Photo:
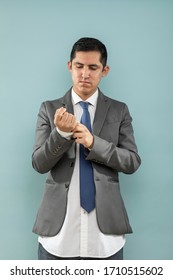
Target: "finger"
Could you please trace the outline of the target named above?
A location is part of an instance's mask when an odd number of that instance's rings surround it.
[[[76,117],[74,115],[70,114],[68,114],[68,122],[72,124],[76,123]]]
[[[75,133],[77,131],[77,127],[79,123],[76,119],[74,125],[72,132]]]
[[[77,124],[75,128],[75,132],[85,132],[87,128],[85,128],[87,127],[82,124],[78,123]]]
[[[72,132],[75,128],[77,123],[76,117],[75,117],[72,115],[69,120],[71,124],[71,130]]]
[[[66,112],[66,108],[62,107],[58,109],[57,109],[55,113],[56,118],[61,119],[65,112]]]
[[[86,126],[80,123],[78,123],[78,128],[81,129],[86,127]]]
[[[57,109],[54,116],[54,123],[57,127],[60,121],[61,121],[62,117],[66,111],[66,108],[62,107],[58,109]]]
[[[73,134],[73,138],[83,138],[84,134],[80,132],[76,132]]]
[[[63,116],[62,117],[62,121],[61,119],[62,123],[63,123],[68,126],[72,128],[73,129],[74,128],[76,124],[76,120],[75,116],[66,112],[65,112]]]
[[[61,123],[66,123],[67,122],[68,116],[69,114],[66,112],[65,111],[62,115],[61,119]]]
[[[75,138],[75,142],[78,144],[82,144],[83,146],[83,141],[84,143],[83,138]]]
[[[58,114],[63,114],[66,110],[66,108],[62,107],[60,108],[58,108],[55,113]]]

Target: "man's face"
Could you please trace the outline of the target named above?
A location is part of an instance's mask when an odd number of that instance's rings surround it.
[[[107,66],[103,68],[103,66],[101,62],[100,61],[100,53],[97,51],[90,51],[86,52],[80,51],[75,53],[77,54],[76,55],[72,62],[68,62],[68,68],[72,75],[73,84],[73,88],[76,93],[84,100],[88,98],[95,92],[102,77],[106,76],[109,71],[109,67]]]

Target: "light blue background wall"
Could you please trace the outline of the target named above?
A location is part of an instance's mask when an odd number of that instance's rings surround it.
[[[42,101],[60,97],[71,87],[71,78],[66,66],[72,44],[79,38],[85,36],[97,37],[106,44],[109,55],[110,74],[102,80],[100,87],[108,96],[124,101],[128,104],[133,120],[136,140],[142,160],[142,165],[139,171],[133,175],[121,175],[122,192],[134,232],[133,235],[127,236],[127,243],[125,249],[125,259],[173,259],[173,123],[173,1],[162,0],[105,0],[62,0],[36,0],[30,1],[0,0],[0,138],[0,259],[37,259],[37,236],[32,233],[32,228],[37,210],[42,196],[45,175],[39,175],[31,168],[31,158],[37,114]]]

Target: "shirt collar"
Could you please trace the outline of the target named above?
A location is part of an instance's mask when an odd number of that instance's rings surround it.
[[[92,96],[91,96],[86,100],[84,101],[88,102],[92,105],[96,107],[98,95],[98,88]],[[73,89],[73,87],[71,92],[72,96],[72,101],[73,105],[75,105],[81,101],[83,101],[75,92]]]

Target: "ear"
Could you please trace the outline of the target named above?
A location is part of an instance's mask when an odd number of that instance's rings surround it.
[[[67,63],[68,67],[68,70],[71,71],[72,69],[72,65],[71,61],[68,61],[68,65]]]
[[[107,65],[106,65],[103,70],[102,73],[102,77],[104,77],[109,73],[110,69],[111,68]]]

